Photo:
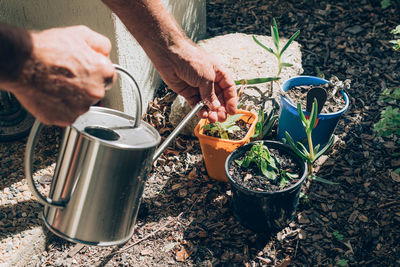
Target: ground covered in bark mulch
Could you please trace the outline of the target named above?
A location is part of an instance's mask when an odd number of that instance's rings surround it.
[[[308,181],[303,190],[307,197],[301,201],[296,218],[288,227],[277,233],[260,235],[242,227],[233,216],[231,192],[228,185],[208,179],[197,140],[179,136],[155,164],[153,174],[148,181],[134,236],[128,243],[120,247],[100,248],[71,244],[50,235],[47,251],[42,255],[42,266],[74,265],[88,266],[298,266],[400,266],[400,180],[391,170],[400,166],[400,159],[391,155],[399,150],[394,140],[377,138],[372,126],[378,121],[383,106],[378,101],[379,93],[388,87],[400,86],[400,58],[387,42],[392,38],[390,30],[400,23],[400,7],[392,6],[382,11],[379,1],[356,0],[346,1],[315,1],[209,0],[207,4],[208,26],[208,37],[235,32],[269,35],[273,16],[277,19],[281,36],[290,36],[298,29],[302,30],[297,40],[302,46],[304,74],[315,75],[322,73],[328,78],[335,74],[340,80],[351,79],[352,85],[348,92],[351,99],[351,106],[336,128],[337,141],[325,159],[324,163],[317,166],[317,175],[339,184],[329,185]],[[176,95],[161,89],[156,100],[149,109],[147,117],[165,138],[172,128],[167,119],[170,105]]]

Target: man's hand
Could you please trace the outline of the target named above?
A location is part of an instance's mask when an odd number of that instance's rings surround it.
[[[153,62],[160,73],[164,81],[170,87],[177,93],[183,96],[192,107],[202,100],[207,105],[197,114],[203,118],[207,118],[212,122],[226,120],[227,113],[232,114],[236,113],[237,100],[237,96],[233,78],[225,68],[211,56],[201,49],[196,46],[190,41],[186,39],[173,49],[173,55],[168,57],[169,53],[153,59]]]
[[[200,111],[198,115],[203,118],[207,118],[213,122],[217,120],[222,121],[226,119],[227,113],[232,114],[236,111],[237,98],[233,80],[228,72],[211,56],[199,48],[188,38],[172,16],[166,9],[160,0],[103,0],[103,2],[115,12],[142,47],[153,63],[165,82],[177,93],[182,95],[192,106],[201,100],[205,102],[206,106]]]
[[[32,45],[33,49],[31,57],[24,63],[19,79],[9,84],[7,90],[11,91],[28,111],[43,123],[64,126],[72,124],[78,116],[86,112],[90,106],[104,97],[106,84],[110,85],[113,81],[115,70],[109,58],[111,44],[108,39],[84,26],[75,26],[63,28],[55,28],[39,32],[31,32]]]

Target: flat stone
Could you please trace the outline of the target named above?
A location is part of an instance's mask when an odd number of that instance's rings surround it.
[[[275,77],[278,70],[276,57],[265,50],[253,41],[251,34],[237,33],[232,33],[211,38],[199,41],[198,45],[209,53],[215,56],[231,73],[234,80],[248,79],[268,77]],[[260,105],[270,93],[270,83],[265,83],[247,87],[240,101],[243,103],[242,109],[258,111],[257,110]],[[295,76],[300,75],[303,71],[301,63],[301,55],[300,46],[297,42],[293,42],[285,52],[282,61],[294,65],[283,69],[280,75],[282,83],[289,78]],[[171,108],[170,121],[175,126],[180,122],[190,109],[183,97],[178,96]],[[195,118],[185,126],[181,133],[187,135],[194,136],[193,131],[199,119]],[[258,40],[268,47],[274,47],[272,37],[256,35]],[[276,100],[279,95],[280,91],[278,87],[274,85],[272,95]],[[287,41],[287,39],[281,38],[280,42],[281,48]],[[270,109],[272,106],[267,103],[267,105]]]
[[[45,251],[46,240],[46,236],[41,226],[37,226],[31,229],[23,231],[23,239],[21,241],[17,250],[13,252],[12,256],[5,262],[4,261],[2,266],[19,266],[23,267],[28,266],[36,266],[39,260],[35,255],[41,255],[43,251]]]

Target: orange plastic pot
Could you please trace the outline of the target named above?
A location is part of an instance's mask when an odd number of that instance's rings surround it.
[[[200,144],[205,163],[206,169],[209,177],[216,180],[221,181],[228,182],[225,172],[224,168],[226,159],[229,155],[232,152],[239,147],[249,142],[251,137],[254,133],[256,124],[258,120],[258,116],[256,113],[244,110],[237,110],[236,114],[244,114],[240,119],[252,124],[248,132],[244,138],[240,140],[231,140],[218,138],[205,135],[203,132],[202,126],[210,122],[206,119],[202,119],[195,128],[194,133],[198,137]]]

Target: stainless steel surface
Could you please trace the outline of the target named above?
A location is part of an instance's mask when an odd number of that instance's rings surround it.
[[[70,126],[65,128],[54,175],[48,197],[43,196],[36,187],[32,175],[32,164],[34,151],[43,125],[36,120],[29,137],[25,157],[25,175],[34,196],[44,205],[43,218],[47,227],[54,233],[63,238],[72,241],[91,245],[106,246],[124,243],[132,236],[137,215],[145,183],[152,166],[153,159],[156,159],[187,122],[203,106],[199,103],[185,118],[155,153],[156,148],[160,142],[161,138],[158,132],[150,125],[142,120],[139,124],[142,109],[138,108],[136,116],[132,117],[115,110],[99,107],[91,107],[89,111],[81,116]],[[141,102],[138,98],[136,107],[141,107]],[[133,81],[133,77],[126,73]]]
[[[168,146],[172,140],[176,137],[183,128],[196,114],[204,105],[204,103],[203,102],[199,102],[184,118],[167,138],[159,147],[156,151],[153,157],[153,161],[155,161]]]
[[[120,66],[116,64],[113,64],[114,68],[121,74],[121,73],[125,75],[129,78],[128,81],[129,81],[132,88],[134,87],[136,89],[134,90],[136,105],[136,118],[135,122],[134,127],[138,127],[141,121],[142,111],[142,98],[140,90],[138,85],[136,81],[132,75],[126,70]]]

